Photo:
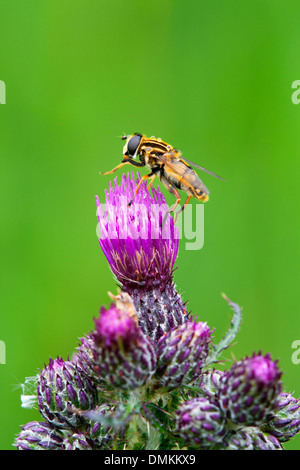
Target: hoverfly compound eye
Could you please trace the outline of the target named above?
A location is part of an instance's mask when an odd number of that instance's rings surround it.
[[[134,156],[135,155],[140,143],[141,139],[142,136],[138,134],[130,138],[130,139],[127,146],[128,153],[130,156]]]

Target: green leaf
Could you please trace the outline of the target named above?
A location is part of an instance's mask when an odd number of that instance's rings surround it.
[[[234,313],[233,317],[231,321],[231,325],[225,336],[223,338],[218,344],[213,346],[212,350],[205,364],[205,367],[213,363],[218,362],[218,359],[221,352],[228,348],[236,336],[239,330],[241,323],[242,316],[241,313],[241,309],[238,304],[233,302],[224,294],[222,294],[223,297],[233,309]]]

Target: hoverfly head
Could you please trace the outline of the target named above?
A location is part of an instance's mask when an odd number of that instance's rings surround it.
[[[123,154],[130,157],[135,159],[137,155],[141,140],[142,136],[141,134],[135,133],[135,134],[127,136],[122,137],[122,141],[126,139],[126,143],[123,148]]]

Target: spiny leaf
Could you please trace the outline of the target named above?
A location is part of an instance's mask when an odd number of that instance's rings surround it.
[[[224,294],[222,294],[223,297],[233,309],[234,313],[233,317],[231,321],[231,325],[225,336],[223,338],[217,345],[214,345],[212,350],[205,364],[205,367],[213,363],[218,362],[218,358],[222,351],[228,348],[236,336],[239,330],[241,323],[242,316],[241,313],[241,309],[238,304],[233,302]]]

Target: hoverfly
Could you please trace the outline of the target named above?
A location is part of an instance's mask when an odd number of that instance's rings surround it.
[[[110,171],[99,174],[106,175],[111,174],[128,163],[137,167],[146,167],[150,169],[150,173],[143,176],[138,184],[133,198],[128,205],[131,205],[143,181],[150,178],[148,189],[150,188],[156,176],[157,176],[169,192],[176,197],[176,202],[167,213],[173,213],[180,202],[181,198],[178,189],[185,191],[188,195],[186,200],[182,207],[175,213],[174,218],[175,224],[179,213],[185,209],[192,197],[205,202],[209,199],[209,192],[192,167],[197,168],[223,180],[221,177],[211,172],[181,156],[181,152],[159,138],[152,137],[148,138],[140,133],[136,133],[131,135],[124,135],[121,140],[126,140],[123,150],[123,159],[121,163]]]

